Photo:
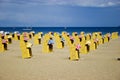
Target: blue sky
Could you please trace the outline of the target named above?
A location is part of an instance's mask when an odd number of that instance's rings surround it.
[[[108,26],[112,27],[116,26],[120,26],[120,0],[0,0],[0,27],[5,26],[26,26],[38,26],[45,27],[49,26],[54,27],[66,27],[64,26],[70,27],[68,26],[83,27],[85,26],[90,27],[88,26],[101,27]]]

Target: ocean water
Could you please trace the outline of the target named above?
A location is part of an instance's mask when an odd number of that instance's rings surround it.
[[[35,31],[35,33],[42,32],[45,34],[46,33],[52,31],[53,32],[57,32],[61,33],[62,31],[66,31],[70,33],[71,35],[72,32],[76,32],[81,33],[79,32],[84,31],[86,33],[98,32],[99,31],[103,33],[101,34],[105,34],[109,32],[110,33],[115,32],[119,32],[119,36],[120,34],[120,27],[0,27],[0,31],[3,31],[8,32],[6,31],[10,32],[19,31],[20,33],[25,32]]]

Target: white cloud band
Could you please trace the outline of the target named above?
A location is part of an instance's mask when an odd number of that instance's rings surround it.
[[[45,5],[70,5],[77,6],[92,7],[104,7],[113,6],[120,5],[120,0],[0,0],[0,4],[3,3],[19,4],[30,4]]]

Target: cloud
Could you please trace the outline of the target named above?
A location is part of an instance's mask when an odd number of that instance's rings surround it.
[[[90,7],[104,7],[113,6],[120,5],[120,0],[0,0],[0,4],[10,3],[13,4],[21,4],[19,5],[24,4],[40,5],[70,5],[75,6]]]

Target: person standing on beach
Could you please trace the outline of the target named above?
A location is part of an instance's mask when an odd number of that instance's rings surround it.
[[[53,47],[54,41],[51,37],[50,40],[48,42],[50,52],[54,51],[53,50]]]
[[[2,43],[4,47],[4,50],[7,50],[7,42],[8,42],[6,38],[5,40],[5,35],[3,33],[1,39],[2,37]]]
[[[78,58],[80,58],[80,51],[79,51],[81,47],[81,45],[79,44],[76,45],[76,50],[78,54]]]
[[[64,48],[65,39],[61,36],[60,35],[62,46]]]

